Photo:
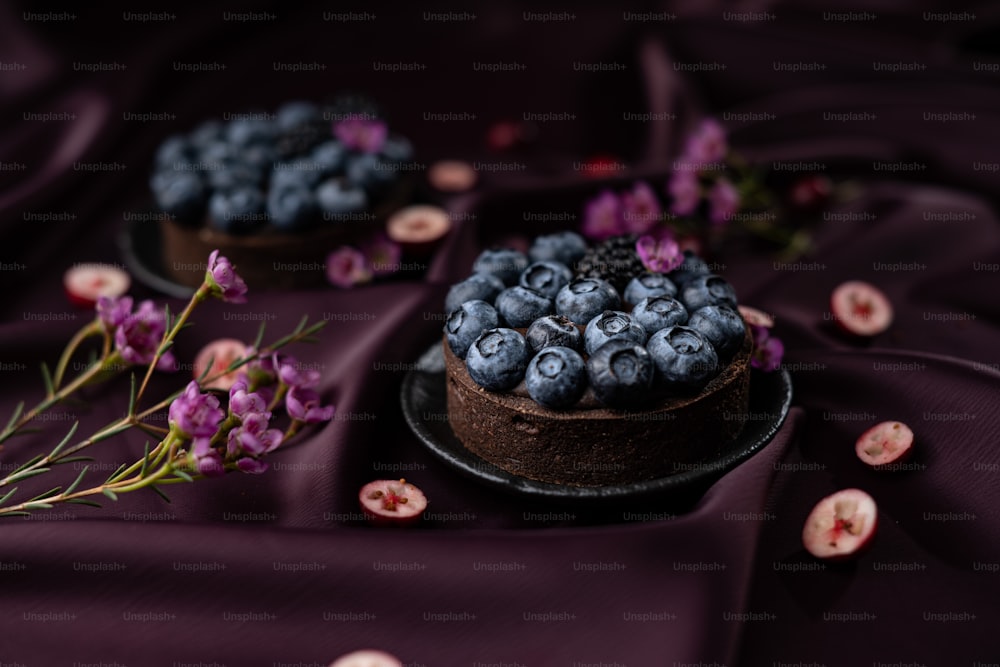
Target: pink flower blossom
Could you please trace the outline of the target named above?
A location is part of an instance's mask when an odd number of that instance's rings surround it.
[[[208,393],[201,393],[197,382],[191,381],[186,387],[183,393],[173,400],[168,411],[169,424],[187,436],[194,438],[204,438],[213,436],[217,431],[225,415],[224,411],[220,407],[218,398]]]
[[[710,190],[707,197],[709,204],[709,220],[716,225],[723,225],[729,222],[734,214],[739,210],[741,202],[740,194],[734,185],[727,179],[719,178]]]
[[[683,169],[673,172],[668,183],[668,193],[672,199],[670,209],[675,215],[684,216],[690,215],[696,210],[701,198],[701,190],[697,175],[694,171]]]
[[[768,328],[752,324],[750,327],[753,344],[753,351],[751,357],[751,366],[766,372],[772,372],[780,368],[784,352],[784,346],[781,340],[775,337],[771,336]]]
[[[399,268],[402,251],[401,246],[390,239],[384,233],[380,233],[363,246],[362,250],[374,276],[380,276],[395,273]]]
[[[625,233],[625,223],[622,202],[619,197],[608,189],[586,203],[581,231],[585,236],[596,241],[601,241]]]
[[[333,123],[333,133],[348,149],[368,153],[376,153],[381,150],[387,138],[388,132],[387,126],[383,121],[359,117],[348,117]]]
[[[685,148],[684,155],[687,159],[699,165],[701,171],[709,169],[714,165],[723,161],[728,151],[727,137],[724,129],[719,122],[710,118],[703,120],[692,134],[688,137]]]
[[[625,192],[622,196],[622,200],[624,229],[626,233],[644,234],[651,230],[661,218],[661,206],[653,190],[646,182],[636,182],[631,192]]]
[[[217,296],[227,303],[246,303],[247,286],[240,276],[236,273],[230,261],[225,257],[220,255],[220,251],[216,249],[210,254],[207,265],[206,280],[210,287],[213,295]]]
[[[327,256],[326,269],[327,277],[330,283],[341,288],[349,288],[372,281],[373,273],[364,254],[357,249],[350,246],[342,246]]]
[[[658,240],[652,236],[647,235],[639,238],[636,244],[636,251],[645,268],[649,271],[659,273],[668,273],[683,263],[684,257],[677,243],[673,238],[665,237]]]
[[[124,361],[130,364],[143,365],[153,361],[166,329],[165,313],[155,307],[151,300],[142,301],[137,311],[122,316],[124,309],[124,299],[117,306],[111,307],[104,315],[109,318],[106,322],[113,320],[120,322],[115,331],[114,338],[116,349]],[[172,351],[168,350],[158,359],[157,370],[174,370],[176,365]]]

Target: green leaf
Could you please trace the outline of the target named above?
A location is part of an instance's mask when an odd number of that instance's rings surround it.
[[[144,447],[144,453],[139,477],[142,479],[146,477],[147,468],[149,460],[150,442],[147,440]]]
[[[118,501],[118,496],[112,489],[108,488],[101,489],[103,494],[113,501]]]
[[[17,487],[14,488],[7,492],[0,500],[0,505],[4,504],[14,495],[17,490]]]
[[[204,369],[197,379],[199,386],[208,375],[212,368],[214,364],[215,360],[214,354],[210,356]]]
[[[104,484],[106,485],[112,483],[117,480],[117,478],[128,466],[123,463],[105,480]]]
[[[134,371],[130,376],[130,391],[127,415],[132,416],[135,414],[136,392],[136,377]]]
[[[297,326],[293,331],[293,335],[298,335],[305,327],[308,321],[308,315],[303,315]]]
[[[23,413],[25,405],[24,401],[20,401],[16,407],[9,421],[4,429],[4,433],[12,431],[14,426],[20,418]]]
[[[64,492],[64,495],[69,495],[75,490],[82,480],[89,468],[88,466],[84,466],[84,467],[74,481],[68,486]]]
[[[47,458],[51,459],[55,458],[59,453],[73,437],[79,426],[79,421],[73,423],[73,424],[67,433],[63,438],[49,454]]]
[[[192,482],[195,480],[189,474],[184,471],[176,468],[173,472],[174,472],[175,476],[184,480],[188,482]]]
[[[0,513],[0,516],[29,516],[31,512],[25,511],[12,511],[10,512],[6,512]]]
[[[15,474],[37,463],[43,459],[43,455],[37,455],[26,462],[17,467],[13,472]]]
[[[261,322],[253,344],[253,348],[259,351],[261,343],[265,334],[266,324],[265,322]]]
[[[169,304],[164,304],[164,321],[166,324],[166,329],[168,333],[171,330],[176,322],[171,320],[171,314]]]
[[[42,361],[41,368],[44,383],[46,388],[47,396],[51,397],[56,393],[51,374],[46,363]]]
[[[19,481],[48,472],[51,469],[43,467],[29,470],[25,470],[13,474],[7,477],[5,481],[9,484],[14,482]]]
[[[27,510],[31,510],[50,509],[54,506],[50,503],[40,502],[29,502],[22,506]]]
[[[32,502],[36,501],[50,498],[60,492],[62,486],[57,486],[41,494],[37,495],[29,500],[28,502]]]
[[[52,462],[52,466],[59,465],[63,465],[75,462],[85,461],[90,462],[94,461],[94,457],[84,456],[77,456],[71,457],[62,458],[57,461]]]
[[[83,505],[100,508],[103,506],[98,503],[87,499],[81,498],[75,498],[64,501],[69,504],[76,504]]]
[[[165,502],[169,503],[173,502],[170,499],[159,487],[154,484],[149,487],[151,489],[165,501]]]

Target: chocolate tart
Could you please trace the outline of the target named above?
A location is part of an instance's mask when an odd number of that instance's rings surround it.
[[[589,487],[627,484],[662,478],[721,455],[745,425],[749,402],[751,339],[748,331],[742,347],[717,377],[695,395],[665,397],[647,409],[636,411],[611,410],[598,402],[590,389],[573,409],[557,411],[543,407],[530,398],[523,381],[510,392],[498,393],[484,390],[471,379],[464,364],[443,340],[448,418],[451,429],[466,448],[483,459],[512,474],[547,483]]]

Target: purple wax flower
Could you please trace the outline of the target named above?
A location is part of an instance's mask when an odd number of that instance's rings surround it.
[[[707,170],[722,162],[726,156],[728,149],[726,134],[724,128],[716,120],[709,118],[702,121],[698,127],[687,139],[684,155],[687,159],[698,164],[702,170]]]
[[[646,235],[638,239],[636,243],[636,251],[645,268],[649,271],[657,273],[668,273],[683,263],[684,256],[677,242],[669,237],[657,239],[652,236]]]
[[[735,213],[739,210],[741,201],[740,194],[734,185],[728,180],[724,178],[719,178],[708,193],[709,209],[709,220],[716,225],[723,225],[729,222]]]
[[[261,474],[267,471],[269,467],[269,463],[246,457],[237,460],[236,464],[239,470],[248,474]]]
[[[380,151],[387,139],[388,129],[386,124],[379,120],[357,117],[348,117],[334,123],[333,132],[343,145],[349,149],[366,153],[376,153]]]
[[[227,458],[233,458],[243,455],[248,455],[252,457],[259,457],[275,449],[281,444],[283,433],[277,429],[268,429],[270,413],[254,413],[246,416],[240,426],[231,430],[228,435]]]
[[[95,307],[98,316],[108,331],[112,331],[124,323],[131,313],[133,305],[133,300],[130,296],[114,297],[100,296]]]
[[[210,445],[211,437],[203,437],[201,438],[195,438],[192,444],[191,451],[195,459],[197,468],[199,473],[207,477],[218,477],[223,475],[225,471],[223,462],[220,453]]]
[[[586,237],[596,241],[602,241],[614,236],[625,233],[626,228],[622,203],[619,197],[609,190],[605,190],[585,205],[584,217],[581,230]]]
[[[695,171],[683,168],[674,172],[670,178],[667,190],[672,199],[670,209],[675,215],[684,216],[692,214],[698,206],[701,196],[701,189]]]
[[[622,198],[624,228],[626,232],[638,234],[645,234],[653,228],[661,217],[661,209],[660,204],[652,188],[647,183],[639,181],[635,184],[631,192],[623,193]]]
[[[297,387],[292,387],[286,396],[286,410],[289,416],[296,420],[310,424],[328,421],[332,418],[335,410],[334,406],[320,406],[320,398],[318,393],[313,389]]]
[[[166,329],[165,313],[157,309],[151,300],[142,301],[137,311],[126,315],[116,329],[114,339],[116,348],[123,360],[130,364],[149,364],[154,358]],[[157,370],[175,370],[175,361],[173,353],[169,350],[160,357],[157,366]],[[109,310],[109,317],[120,318],[123,312],[121,303]]]
[[[240,276],[236,273],[230,261],[225,257],[220,255],[217,249],[210,254],[207,265],[206,280],[210,287],[213,295],[220,297],[223,301],[231,303],[246,303],[247,286]]]
[[[262,413],[266,411],[266,403],[261,395],[255,392],[248,392],[245,380],[239,380],[233,384],[230,390],[229,399],[229,409],[235,415],[243,419],[248,415],[252,413]]]
[[[171,404],[168,411],[169,423],[188,436],[195,438],[211,437],[215,434],[225,415],[224,411],[220,408],[218,399],[214,395],[200,393],[198,385],[195,381],[191,381],[182,393]]]
[[[399,268],[402,251],[401,246],[390,239],[384,233],[380,233],[364,246],[363,253],[374,276],[380,276],[395,273]]]
[[[285,356],[278,362],[278,376],[281,381],[290,387],[295,387],[303,389],[315,389],[318,385],[321,376],[318,370],[310,369],[306,369],[302,368],[300,363],[293,357],[289,356]]]
[[[363,253],[355,248],[348,246],[342,246],[327,256],[327,277],[330,283],[341,288],[349,288],[359,284],[367,283],[372,279],[373,274]]]
[[[777,370],[781,364],[784,352],[784,345],[780,339],[771,336],[767,328],[756,325],[750,325],[753,346],[753,350],[751,358],[751,366],[766,372],[771,372]]]

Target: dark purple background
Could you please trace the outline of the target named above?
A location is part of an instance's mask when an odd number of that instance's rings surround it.
[[[184,363],[214,337],[249,337],[257,325],[233,319],[247,312],[266,319],[276,337],[306,314],[329,321],[320,343],[294,352],[323,370],[322,396],[338,405],[338,418],[272,455],[276,469],[261,477],[237,476],[173,489],[171,506],[140,492],[102,510],[64,508],[0,524],[0,663],[24,665],[322,665],[362,645],[384,648],[411,665],[767,665],[778,664],[955,666],[1000,661],[1000,515],[998,275],[982,266],[1000,262],[997,173],[974,168],[975,162],[1000,163],[1000,77],[976,63],[1000,64],[1000,11],[980,2],[967,22],[926,20],[923,8],[847,7],[877,15],[870,21],[828,22],[823,3],[769,6],[773,21],[727,22],[720,2],[653,23],[623,22],[622,8],[494,6],[470,22],[423,21],[424,6],[364,9],[377,17],[367,22],[323,21],[322,12],[272,4],[273,21],[224,22],[225,5],[178,10],[165,22],[126,22],[120,10],[77,10],[68,22],[25,21],[21,5],[0,7],[0,62],[25,66],[0,72],[0,262],[1,416],[43,395],[37,364],[56,360],[66,339],[91,316],[66,304],[61,273],[76,261],[124,262],[116,243],[126,212],[146,211],[148,164],[163,138],[225,113],[273,109],[290,98],[320,99],[345,87],[371,93],[390,111],[392,126],[414,139],[420,160],[520,161],[526,171],[483,175],[476,195],[448,206],[468,214],[421,281],[391,282],[349,291],[253,292],[248,306],[207,303],[175,348]],[[724,249],[718,258],[743,301],[775,314],[795,386],[794,408],[780,434],[764,451],[717,483],[692,509],[663,503],[603,514],[509,498],[466,480],[433,460],[405,426],[398,406],[403,370],[437,338],[447,284],[465,274],[481,243],[518,224],[519,210],[577,210],[583,174],[573,163],[607,152],[661,182],[683,132],[708,112],[723,118],[737,149],[759,161],[820,161],[839,182],[854,182],[860,196],[833,209],[870,219],[820,223],[804,271],[776,264],[772,254]],[[874,548],[852,564],[820,567],[801,549],[800,526],[818,498],[847,485],[865,488],[880,504],[880,529]],[[869,280],[884,289],[897,310],[893,328],[866,344],[843,339],[824,321],[830,290],[847,278]],[[404,475],[428,492],[431,518],[405,534],[369,528],[357,521],[356,490],[369,479]],[[43,433],[9,441],[0,456],[4,472],[50,444],[75,418],[92,431],[124,410],[126,380],[88,391],[88,402],[57,410]],[[917,470],[892,474],[867,471],[853,455],[853,442],[867,426],[885,419],[905,420],[917,435]],[[489,154],[483,138],[491,122],[540,112],[571,112],[577,120],[539,124],[537,141],[514,155]],[[107,471],[141,454],[143,439],[130,433],[95,452]],[[272,71],[274,62],[324,62],[326,71],[294,73]],[[675,121],[624,122],[622,112],[675,111]],[[570,22],[525,22],[522,10],[570,12]],[[197,73],[173,71],[173,62],[218,62],[226,71]],[[477,73],[472,62],[524,63],[523,72]],[[393,73],[374,71],[372,62],[419,62],[427,70]],[[573,62],[622,62],[620,72],[574,72]],[[875,161],[924,163],[914,174],[877,171]],[[471,122],[428,122],[423,112],[475,113]],[[927,122],[924,112],[975,113],[975,121]],[[821,63],[827,69],[795,73],[775,70],[774,62]],[[918,72],[876,72],[873,62],[926,64]],[[726,70],[692,75],[674,64],[725,63]],[[823,115],[848,111],[873,113],[870,121],[833,122]],[[127,113],[172,113],[174,120],[143,123],[123,119]],[[776,120],[745,123],[724,120],[739,112],[771,113]],[[120,163],[124,169],[94,174],[77,168],[82,162]],[[179,378],[159,375],[151,391],[160,396],[179,386]],[[122,71],[88,73],[74,63],[126,64]],[[27,120],[41,111],[76,114],[72,121]],[[137,282],[132,294],[181,306]],[[68,214],[46,224],[25,219],[28,212]],[[920,265],[906,272],[880,269],[894,261]],[[940,221],[928,212],[966,214],[961,221]]]

